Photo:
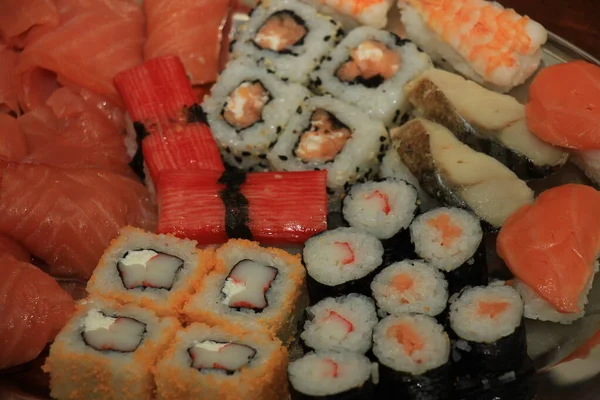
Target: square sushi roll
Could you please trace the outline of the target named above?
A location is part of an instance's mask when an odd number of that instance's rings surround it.
[[[204,281],[199,291],[190,298],[183,310],[184,316],[188,321],[205,323],[209,325],[219,325],[233,322],[257,329],[264,328],[287,345],[294,341],[298,322],[308,301],[306,286],[306,273],[299,256],[294,256],[280,249],[261,247],[258,243],[245,240],[230,240],[216,251],[215,258],[216,262],[215,269]]]
[[[130,305],[121,305],[114,301],[92,298],[84,303],[59,334],[51,347],[44,369],[50,376],[51,396],[56,399],[117,400],[135,400],[152,398],[154,391],[153,369],[158,359],[171,342],[181,324],[173,317],[159,318],[153,311]]]
[[[261,329],[249,331],[239,325],[231,324],[213,327],[198,323],[194,323],[177,333],[175,340],[159,362],[156,369],[157,400],[205,399],[233,400],[248,399],[275,400],[286,399],[288,391],[286,370],[288,363],[288,352],[279,340],[275,339],[266,331]]]
[[[196,242],[166,234],[155,234],[131,227],[127,227],[121,230],[120,236],[114,240],[104,253],[87,286],[87,291],[90,295],[113,299],[121,303],[134,304],[138,306],[151,309],[161,316],[171,315],[176,316],[189,296],[213,267],[214,251],[210,249],[200,250],[196,248]]]

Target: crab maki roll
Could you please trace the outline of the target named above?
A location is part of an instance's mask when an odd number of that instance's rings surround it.
[[[243,55],[249,56],[256,60],[261,65],[274,72],[278,78],[302,84],[307,83],[309,75],[321,62],[343,36],[343,32],[340,25],[329,17],[319,13],[312,7],[294,0],[273,0],[266,2],[262,2],[253,10],[249,21],[239,29],[236,40],[233,44],[232,55],[236,57]]]
[[[485,248],[480,220],[470,212],[456,208],[440,207],[427,212],[417,217],[410,227],[411,240],[414,244],[417,255],[445,273],[448,281],[450,294],[454,294],[466,286],[474,286],[487,284],[487,268]]]
[[[402,87],[409,81],[423,71],[433,66],[429,57],[408,40],[402,40],[393,33],[368,27],[360,27],[351,31],[334,50],[329,58],[312,74],[312,86],[320,93],[329,93],[358,107],[372,118],[380,120],[388,126],[400,123],[410,106]]]
[[[380,363],[379,374],[378,398],[391,399],[427,400],[432,399],[451,399],[452,383],[450,368],[450,341],[442,326],[431,317],[423,315],[402,314],[397,316],[388,316],[377,324],[374,331],[374,343],[373,352]]]
[[[245,399],[279,400],[287,396],[287,377],[286,372],[288,353],[279,340],[273,339],[269,333],[260,329],[250,331],[240,326],[227,324],[216,327],[211,327],[198,323],[194,323],[177,332],[170,347],[162,356],[156,367],[157,400],[204,399],[234,400]]]
[[[129,303],[152,309],[159,315],[175,315],[200,282],[213,267],[213,249],[197,250],[195,241],[183,239],[170,235],[155,234],[131,227],[127,227],[122,229],[119,237],[114,240],[105,252],[87,285],[87,291],[90,295],[113,299],[123,303]]]
[[[187,320],[216,325],[235,321],[248,327],[264,328],[287,345],[293,342],[298,322],[307,303],[305,284],[306,273],[299,256],[294,256],[282,250],[262,247],[257,243],[244,240],[230,240],[215,252],[216,269],[204,280],[198,292],[189,298],[183,310]]]
[[[369,285],[373,277],[378,271],[383,261],[383,247],[381,243],[375,236],[355,228],[336,228],[313,237],[306,242],[303,251],[303,258],[308,275],[308,288],[312,304],[326,297],[353,293],[357,293],[366,295],[370,294]]]
[[[154,383],[152,369],[162,353],[168,346],[180,325],[176,319],[171,317],[160,319],[152,311],[131,305],[121,305],[116,302],[94,298],[85,302],[62,330],[52,345],[44,369],[50,376],[51,398],[62,399],[147,399],[153,396]]]
[[[288,374],[291,396],[292,400],[330,399],[359,400],[369,400],[374,398],[375,392],[375,384],[373,380],[377,366],[373,364],[365,356],[347,351],[336,352],[332,351],[318,351],[314,353],[310,353],[288,365]]]
[[[215,139],[219,146],[224,159],[229,165],[247,170],[265,163],[266,155],[276,141],[289,119],[304,99],[310,95],[307,89],[295,83],[285,83],[263,68],[257,66],[256,61],[246,57],[242,57],[229,63],[213,87],[210,95],[202,104]]]
[[[341,351],[345,350],[364,354],[371,348],[372,332],[374,326],[378,320],[375,305],[372,299],[358,294],[351,294],[335,298],[327,298],[322,300],[306,310],[307,318],[304,324],[304,329],[300,336],[305,346],[315,350],[328,350]]]
[[[418,313],[433,316],[438,316],[445,310],[448,297],[448,285],[442,273],[434,267],[424,262],[407,260],[392,264],[381,271],[373,280],[371,287],[373,294],[379,308],[387,314],[396,315],[407,313]]]

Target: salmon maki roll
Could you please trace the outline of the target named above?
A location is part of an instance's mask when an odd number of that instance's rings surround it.
[[[44,369],[50,376],[51,397],[58,399],[122,400],[133,399],[148,399],[153,397],[154,384],[152,372],[158,358],[168,346],[179,327],[178,320],[170,317],[160,319],[152,311],[138,308],[132,305],[120,305],[115,302],[92,298],[86,301],[63,329],[51,347]]]
[[[105,252],[86,288],[90,295],[112,299],[124,304],[132,304],[154,310],[160,316],[177,316],[183,304],[213,267],[213,250],[197,250],[195,241],[180,239],[170,235],[158,235],[127,226]]]
[[[184,307],[184,314],[189,321],[202,322],[211,325],[219,325],[229,323],[239,323],[247,327],[264,328],[287,345],[294,341],[298,322],[307,303],[305,284],[305,271],[299,256],[293,256],[282,250],[262,247],[257,243],[244,240],[230,240],[215,252],[216,269],[203,280],[201,287],[189,300]]]
[[[198,398],[203,399],[237,400],[242,399],[280,400],[287,397],[287,382],[286,373],[288,353],[279,340],[273,338],[264,330],[249,331],[236,325],[225,325],[213,327],[198,323],[194,323],[179,331],[168,350],[164,353],[156,368],[157,400],[174,400]]]

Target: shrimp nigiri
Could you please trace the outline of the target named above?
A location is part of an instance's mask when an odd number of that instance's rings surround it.
[[[359,24],[371,26],[380,29],[386,26],[387,22],[387,14],[395,0],[302,0],[305,2],[313,5],[318,8],[322,12],[335,16],[342,21],[344,26],[353,27]]]
[[[542,53],[541,46],[547,41],[547,32],[543,26],[527,17],[523,17],[511,9],[505,9],[499,3],[482,0],[399,0],[398,5],[402,13],[401,19],[405,27],[408,38],[415,42],[437,62],[446,67],[450,67],[469,78],[496,90],[504,92],[526,81],[537,69],[541,61]]]

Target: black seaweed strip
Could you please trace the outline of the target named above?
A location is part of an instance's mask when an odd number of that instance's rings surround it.
[[[143,180],[145,179],[144,164],[144,160],[142,148],[142,142],[149,134],[143,123],[137,121],[133,123],[136,134],[136,142],[138,147],[134,156],[129,165],[136,174]]]
[[[247,199],[241,192],[241,186],[245,181],[246,177],[246,173],[240,169],[232,168],[228,168],[221,176],[218,182],[226,187],[218,193],[226,208],[225,221],[226,232],[229,238],[235,238],[253,240],[253,235],[248,225],[249,221],[249,204]]]
[[[199,104],[194,104],[188,108],[186,114],[188,124],[189,123],[194,123],[198,122],[207,124],[207,118],[206,114],[202,108]]]

